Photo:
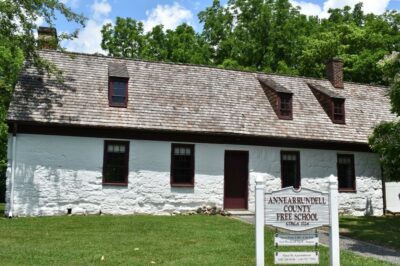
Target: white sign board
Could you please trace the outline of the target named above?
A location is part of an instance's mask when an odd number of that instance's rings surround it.
[[[387,182],[385,183],[386,187],[386,207],[388,211],[395,212],[400,212],[400,182]]]
[[[319,264],[319,253],[315,251],[313,252],[275,252],[275,264]]]
[[[315,246],[319,244],[319,239],[317,234],[277,234],[276,233],[274,242],[275,246]]]
[[[306,188],[301,188],[297,191],[292,187],[288,187],[286,188],[269,193],[265,193],[265,224],[293,231],[302,231],[326,225],[329,225],[329,197],[328,193],[313,190]]]

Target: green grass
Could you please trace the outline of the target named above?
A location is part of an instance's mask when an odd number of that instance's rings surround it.
[[[0,265],[153,265],[152,260],[157,265],[255,265],[255,247],[254,226],[229,218],[217,216],[197,216],[76,216],[0,219]],[[341,265],[390,265],[390,264],[358,256],[348,252],[341,252]],[[272,231],[266,229],[266,256],[268,265],[272,264],[273,254]],[[327,248],[321,247],[321,265],[328,265],[328,253]]]
[[[374,216],[362,217],[344,216],[340,218],[340,230],[341,234],[347,236],[355,238],[369,242],[374,243],[393,248],[400,250],[400,217],[389,216],[383,217],[372,217]]]
[[[4,215],[5,207],[5,203],[0,203],[0,217],[3,217]]]

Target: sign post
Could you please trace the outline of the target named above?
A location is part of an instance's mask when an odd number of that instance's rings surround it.
[[[298,232],[320,227],[326,225],[330,225],[330,266],[340,266],[339,233],[338,208],[338,195],[337,180],[332,174],[329,178],[329,192],[323,192],[317,191],[303,187],[297,190],[292,187],[289,187],[269,193],[264,193],[264,182],[262,178],[256,178],[255,200],[256,210],[256,266],[264,266],[264,225],[271,225],[277,228],[282,228],[294,232]],[[319,264],[319,251],[313,252],[275,252],[275,264],[297,264],[302,263],[315,264]],[[304,233],[300,234],[275,234],[275,246],[308,246],[313,245],[317,248],[319,242],[317,234],[312,235]]]
[[[339,235],[339,230],[338,207],[338,183],[336,178],[331,174],[329,181],[329,190],[330,212],[330,266],[340,266],[340,258]]]
[[[264,219],[265,221],[264,214],[264,185],[264,181],[262,177],[257,177],[256,180],[256,186],[255,191],[256,197],[255,201],[256,215],[256,265],[259,266],[264,266]]]

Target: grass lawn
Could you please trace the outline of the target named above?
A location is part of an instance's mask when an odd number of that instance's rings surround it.
[[[4,215],[5,207],[5,203],[0,203],[0,217],[3,217]]]
[[[255,265],[254,257],[255,251],[254,226],[229,218],[217,216],[196,216],[73,216],[28,218],[0,219],[0,265],[90,265],[95,264],[116,265]],[[360,257],[348,252],[341,252],[341,265],[391,265],[386,263],[367,258]],[[273,256],[272,238],[273,232],[266,230],[266,253],[267,263],[271,264]],[[320,246],[321,254],[321,265],[328,265],[328,253],[326,248]]]
[[[340,218],[340,231],[342,235],[344,235],[362,240],[382,245],[400,250],[400,217],[389,216],[385,217],[364,217],[344,216]]]

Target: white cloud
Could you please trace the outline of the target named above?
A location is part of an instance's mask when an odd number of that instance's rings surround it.
[[[173,5],[157,5],[155,9],[150,12],[146,10],[147,19],[143,21],[144,25],[144,29],[146,32],[151,30],[155,26],[160,24],[164,24],[164,29],[173,29],[180,24],[184,22],[189,23],[193,17],[193,15],[191,11],[185,8],[178,3],[174,1]]]
[[[78,38],[71,40],[65,41],[64,45],[67,50],[71,51],[89,53],[106,53],[101,48],[100,44],[102,39],[101,30],[103,25],[108,23],[112,23],[108,16],[112,9],[111,5],[105,0],[100,2],[95,0],[91,6],[92,13],[84,28],[79,32]]]
[[[111,11],[111,5],[105,0],[103,0],[100,2],[96,0],[93,4],[92,3],[91,9],[93,13],[93,18],[96,19],[100,19],[100,18],[108,15]]]
[[[342,8],[347,5],[348,6],[354,7],[355,4],[362,2],[363,4],[363,12],[368,13],[381,14],[385,12],[390,0],[327,0],[324,2],[322,7],[316,4],[309,2],[305,1],[301,1],[291,0],[290,2],[295,6],[300,6],[302,14],[311,15],[317,15],[320,17],[325,18],[329,16],[328,11],[331,8]]]
[[[301,9],[301,13],[309,16],[312,15],[320,15],[322,12],[322,7],[317,4],[316,4],[309,2],[299,1],[301,2],[295,1],[290,1],[292,5],[297,7],[298,5]]]

